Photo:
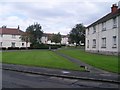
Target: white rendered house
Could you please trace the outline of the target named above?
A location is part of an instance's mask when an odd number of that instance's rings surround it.
[[[41,42],[44,44],[56,44],[56,43],[51,41],[51,39],[54,34],[48,33],[44,33],[42,37],[41,38]],[[61,35],[61,44],[67,45],[68,43],[68,36],[66,35]]]
[[[86,28],[86,44],[85,48],[87,52],[99,53],[103,54],[118,55],[118,54],[120,51],[120,35],[119,37],[120,33],[120,8],[117,8],[119,7],[115,4],[113,4],[113,6],[111,8],[111,12],[106,15],[100,19],[90,25]]]
[[[26,43],[26,42],[21,40],[21,36],[24,32],[20,30],[19,31],[19,26],[16,30],[16,28],[0,28],[0,47],[2,48],[6,48],[6,49],[10,47],[17,47],[21,48],[22,47],[26,47],[27,44],[27,47],[30,47],[30,43]]]

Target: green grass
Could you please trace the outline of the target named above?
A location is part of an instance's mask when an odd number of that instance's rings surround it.
[[[3,52],[2,55],[2,63],[18,64],[24,65],[35,66],[43,67],[54,68],[62,69],[75,70],[82,70],[80,71],[84,70],[75,64],[64,58],[60,56],[59,56],[53,52],[51,51],[43,50],[39,50],[41,51],[23,51],[7,52]]]
[[[120,71],[118,71],[118,57],[117,56],[113,56],[101,55],[96,54],[88,53],[83,50],[69,49],[65,49],[63,50],[64,49],[58,51],[64,54],[68,55],[72,57],[80,60],[93,66],[107,71],[118,73],[120,73]]]

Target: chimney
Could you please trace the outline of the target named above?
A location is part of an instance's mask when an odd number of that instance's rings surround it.
[[[114,13],[118,10],[118,6],[115,4],[113,4],[111,8],[111,12]]]
[[[17,29],[19,30],[20,29],[19,24]]]

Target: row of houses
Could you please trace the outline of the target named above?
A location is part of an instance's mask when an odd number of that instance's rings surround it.
[[[111,8],[111,12],[106,15],[98,20],[94,22],[86,28],[86,48],[85,46],[86,51],[96,53],[108,54],[117,55],[119,52],[120,54],[120,1],[117,7],[116,3],[115,5],[114,3]]]
[[[106,15],[98,20],[94,22],[86,28],[85,45],[85,50],[88,52],[98,53],[107,54],[118,55],[116,54],[120,53],[120,21],[120,1],[117,7],[116,3],[115,5],[114,3],[111,8],[111,12]],[[21,40],[21,36],[24,32],[23,31],[19,29],[19,27],[17,28],[0,28],[0,47],[7,47],[5,48],[12,47],[26,47],[26,42],[25,42]],[[41,42],[45,44],[57,44],[53,42],[52,43],[50,38],[51,38],[53,34],[49,33],[44,33],[41,39]],[[68,45],[68,36],[66,35],[62,35],[61,45],[62,44]],[[30,43],[28,43],[27,47],[30,47]]]
[[[21,39],[22,34],[26,33],[24,32],[23,31],[19,29],[19,25],[18,28],[5,28],[7,27],[3,28],[0,28],[0,47],[6,48],[11,47],[17,47],[21,48],[22,47],[27,47],[25,46],[30,47],[30,43],[31,42],[27,43]],[[52,42],[50,38],[54,35],[49,33],[44,33],[41,39],[41,43],[46,44],[57,44],[54,42]],[[61,38],[62,36],[61,40],[61,44],[67,45],[68,43],[68,36],[66,35],[62,35]]]

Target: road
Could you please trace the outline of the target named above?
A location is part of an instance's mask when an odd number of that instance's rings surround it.
[[[11,71],[7,70],[3,70],[2,73],[2,84],[3,88],[92,88],[90,87],[94,88],[98,87],[99,88],[118,88],[118,85],[116,84],[105,82],[101,82],[91,81],[83,80],[71,79],[61,78],[49,76],[38,75],[34,74],[26,73]]]

